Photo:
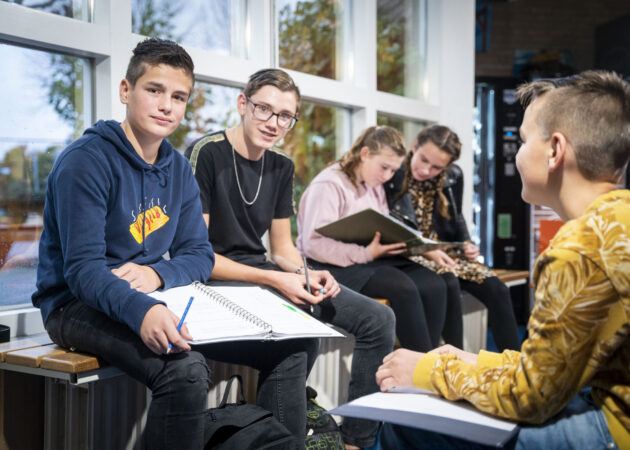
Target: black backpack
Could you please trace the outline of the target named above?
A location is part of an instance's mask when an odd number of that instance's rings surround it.
[[[332,416],[326,413],[326,410],[317,404],[316,400],[317,392],[312,388],[307,386],[306,390],[307,406],[307,419],[305,445],[306,450],[346,450],[344,445],[339,427]]]
[[[262,449],[293,450],[297,447],[295,438],[284,425],[279,422],[270,412],[256,405],[246,403],[243,388],[243,384],[240,375],[233,375],[228,381],[223,398],[219,406],[215,408],[208,409],[206,413],[205,440],[205,449],[230,450],[255,450]],[[240,395],[237,403],[226,403],[232,383],[236,378],[240,388]]]

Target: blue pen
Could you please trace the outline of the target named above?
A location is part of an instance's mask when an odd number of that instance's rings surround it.
[[[178,324],[177,328],[177,332],[179,333],[183,324],[190,307],[195,297],[191,296]],[[167,354],[172,348],[172,343],[169,343]]]

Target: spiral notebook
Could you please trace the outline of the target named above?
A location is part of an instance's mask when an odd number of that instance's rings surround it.
[[[191,296],[195,297],[186,316],[185,323],[193,338],[192,344],[199,344],[243,340],[276,340],[311,337],[344,337],[341,333],[319,321],[270,290],[256,285],[222,285],[210,286],[197,282],[188,285],[155,292],[149,295],[164,302],[179,318],[183,313]]]

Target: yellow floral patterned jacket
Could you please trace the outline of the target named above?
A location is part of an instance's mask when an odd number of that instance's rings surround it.
[[[529,337],[523,344],[520,352],[506,350],[501,354],[481,351],[476,365],[467,364],[453,355],[425,354],[414,370],[414,384],[418,387],[434,390],[450,400],[466,399],[481,410],[494,415],[528,423],[540,424],[559,412],[584,386],[591,386],[593,399],[603,409],[611,434],[621,448],[630,443],[630,293],[630,190],[615,190],[599,197],[587,209],[582,216],[563,225],[546,250],[537,260],[534,271],[535,303],[529,323]]]

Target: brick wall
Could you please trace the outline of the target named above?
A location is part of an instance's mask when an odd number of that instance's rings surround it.
[[[630,13],[630,0],[516,0],[511,2],[490,3],[492,7],[490,46],[488,53],[476,52],[475,57],[475,76],[512,76],[514,50],[518,49],[541,50],[571,50],[574,67],[579,71],[592,68],[594,59],[594,35],[596,26]]]

